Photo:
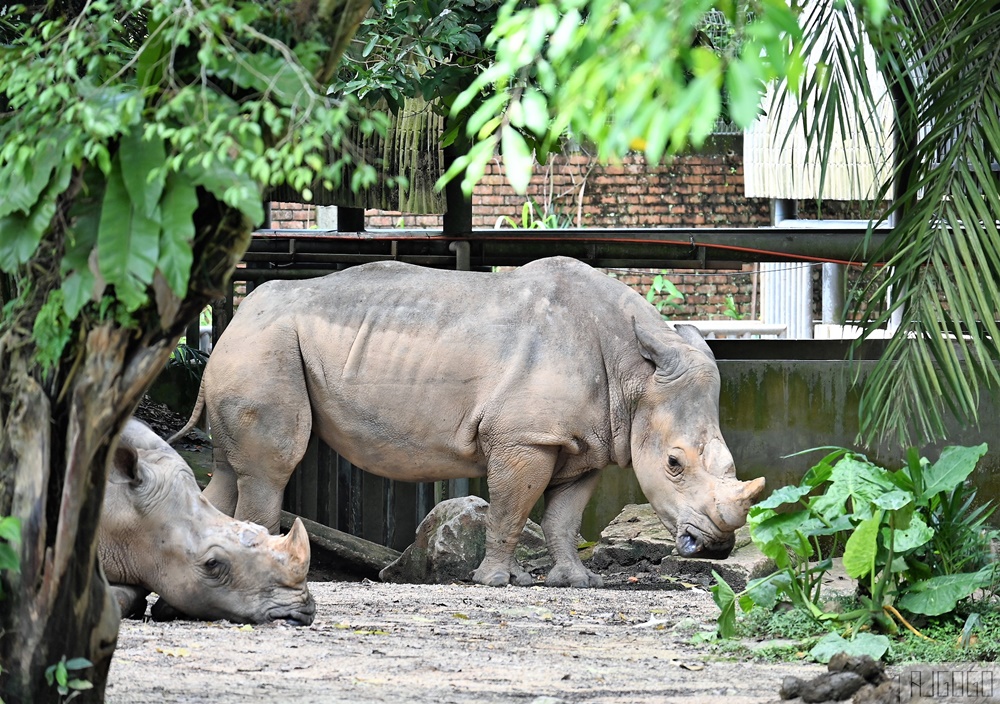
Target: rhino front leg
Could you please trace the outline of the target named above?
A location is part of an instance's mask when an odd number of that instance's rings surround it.
[[[137,585],[111,584],[110,589],[112,594],[118,604],[122,618],[137,619],[142,619],[145,615],[147,607],[147,596],[151,591]]]
[[[490,498],[487,514],[485,555],[481,564],[472,577],[474,582],[490,586],[504,586],[511,583],[521,586],[531,585],[534,580],[516,561],[514,552],[531,509],[541,496],[552,476],[557,449],[546,447],[516,447],[507,449],[501,457],[491,456],[488,463],[487,480]]]
[[[583,512],[596,487],[600,474],[599,470],[593,470],[571,483],[555,485],[545,492],[545,511],[542,524],[547,546],[554,563],[546,579],[546,585],[557,587],[603,587],[602,578],[584,566],[578,555],[577,542]]]

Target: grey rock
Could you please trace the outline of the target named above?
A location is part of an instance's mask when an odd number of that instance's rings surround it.
[[[801,696],[802,700],[808,704],[831,701],[843,701],[853,696],[865,683],[865,679],[857,673],[845,671],[846,672],[829,672],[819,676],[810,681],[804,686]]]
[[[788,676],[783,679],[779,692],[779,696],[783,700],[795,699],[801,695],[805,685],[805,681],[800,678],[792,676]]]
[[[471,574],[480,564],[485,554],[486,516],[488,503],[480,497],[470,496],[444,501],[436,505],[418,526],[414,542],[393,562],[384,567],[378,575],[384,582],[438,584],[469,580]],[[541,528],[530,520],[523,531],[515,556],[528,571],[540,570],[551,566]]]
[[[675,552],[674,538],[663,525],[649,504],[629,504],[624,507],[620,513],[602,532],[598,543],[594,548],[590,564],[591,569],[604,570],[615,567],[627,567],[645,561],[658,565],[663,558]]]

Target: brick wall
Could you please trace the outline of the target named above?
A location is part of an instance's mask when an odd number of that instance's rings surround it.
[[[560,227],[751,227],[770,225],[770,201],[744,197],[742,146],[739,138],[719,138],[700,153],[681,156],[666,164],[649,166],[641,155],[629,156],[622,164],[601,166],[589,155],[582,153],[553,156],[547,165],[540,167],[532,180],[526,196],[519,196],[507,185],[499,159],[491,163],[473,195],[473,228],[524,226],[522,211],[527,199],[536,205],[535,211]],[[612,272],[645,295],[657,274],[666,275],[685,296],[683,305],[663,308],[664,315],[678,319],[727,317],[727,311],[748,319],[760,317],[753,264],[735,270],[636,270]],[[441,228],[442,215],[413,215],[395,212],[367,211],[365,224],[370,228]],[[312,205],[273,203],[271,210],[271,226],[277,228],[316,227],[316,217]],[[824,207],[824,217],[839,216],[838,210],[857,208],[851,205]],[[802,211],[815,214],[815,204],[803,203]]]

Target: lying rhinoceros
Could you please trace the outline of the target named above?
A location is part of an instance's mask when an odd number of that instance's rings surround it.
[[[221,510],[277,530],[284,485],[305,451],[312,431],[354,464],[384,478],[423,481],[486,476],[490,499],[485,557],[472,579],[485,585],[528,584],[532,578],[516,564],[512,552],[531,508],[544,493],[546,509],[542,524],[555,563],[546,580],[550,586],[600,586],[601,579],[581,564],[575,542],[583,510],[595,487],[599,470],[611,463],[633,466],[643,491],[665,525],[676,535],[678,552],[686,556],[725,557],[765,481],[740,482],[719,427],[719,374],[711,351],[694,328],[671,329],[652,306],[628,286],[569,258],[539,260],[507,274],[442,271],[389,262],[365,265],[312,280],[269,282],[247,296],[216,346],[205,369],[202,391],[214,440],[214,475],[205,493]]]
[[[299,519],[286,537],[271,536],[262,526],[236,520],[220,512],[205,499],[188,464],[146,425],[132,418],[123,430],[110,470],[99,528],[99,559],[125,616],[145,612],[145,595],[154,590],[170,607],[189,617],[258,623],[281,619],[308,625],[313,620],[315,606],[306,581],[310,557],[308,535]]]

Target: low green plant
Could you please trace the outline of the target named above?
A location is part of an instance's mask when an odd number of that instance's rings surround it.
[[[743,320],[746,316],[740,312],[733,295],[729,293],[726,297],[723,311],[723,315],[734,320]]]
[[[560,216],[557,212],[547,211],[534,200],[528,200],[523,204],[520,222],[509,216],[501,217],[500,222],[506,223],[509,227],[517,229],[564,229],[572,226],[572,220],[566,217]]]
[[[646,300],[650,303],[654,305],[659,312],[663,313],[664,308],[670,308],[677,311],[682,306],[684,299],[684,294],[677,288],[675,284],[662,274],[657,274],[653,279],[650,289],[646,292]]]
[[[69,702],[83,691],[93,689],[93,683],[81,677],[82,671],[92,667],[92,662],[85,658],[75,658],[68,660],[63,655],[59,662],[48,667],[45,672],[46,681],[51,686],[55,686],[63,701]]]
[[[855,636],[871,626],[893,635],[900,625],[912,628],[905,617],[946,615],[979,590],[996,591],[997,566],[990,558],[990,542],[998,533],[985,526],[993,507],[975,507],[975,491],[966,481],[988,448],[984,444],[973,447],[946,447],[934,464],[911,450],[903,467],[893,472],[875,464],[862,455],[838,447],[807,472],[799,486],[783,487],[750,509],[748,521],[754,543],[777,564],[777,572],[753,581],[738,595],[718,576],[712,593],[721,611],[718,621],[719,636],[730,637],[735,633],[736,606],[746,613],[756,607],[772,610],[779,602],[788,602],[817,622],[833,627],[848,624],[847,634]],[[859,582],[857,607],[846,611],[826,610],[822,595],[823,579],[842,548],[845,571]],[[883,643],[871,642],[870,651],[880,650]]]

